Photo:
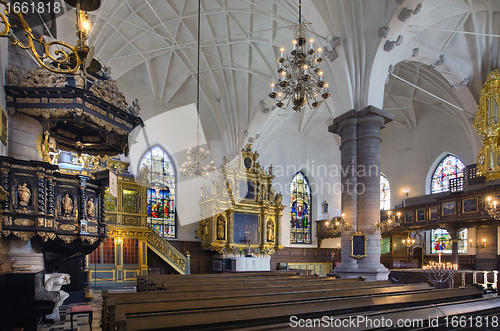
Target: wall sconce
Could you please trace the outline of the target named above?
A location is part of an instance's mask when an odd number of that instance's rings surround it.
[[[344,220],[345,215],[346,214],[342,213],[340,221],[336,221],[336,226],[340,228],[340,227],[347,231],[351,229],[352,225]]]
[[[481,243],[480,241],[480,243],[476,241],[476,245],[474,246],[471,239],[469,242],[470,246],[471,247],[475,247],[479,249],[485,249],[487,245],[486,243],[486,239],[483,238]]]
[[[116,238],[117,242],[117,246],[121,246],[122,244],[122,238],[120,237],[118,237]]]
[[[406,240],[402,240],[402,244],[407,248],[412,248],[415,244],[415,239],[411,239],[409,236]]]
[[[408,189],[403,189],[402,192],[403,195],[407,195],[405,196],[408,197],[408,193],[411,191]]]
[[[492,198],[489,196],[487,197],[486,210],[490,217],[494,218],[496,220],[500,220],[500,210],[498,210],[497,205],[497,201],[495,200],[492,201]]]
[[[391,211],[388,211],[386,218],[385,218],[380,222],[374,223],[374,227],[381,230],[381,234],[385,232],[393,230],[394,227],[397,227],[401,225],[401,213],[399,212],[393,215]]]

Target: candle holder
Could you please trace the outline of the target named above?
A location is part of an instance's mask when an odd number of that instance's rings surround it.
[[[442,284],[448,281],[451,281],[450,287],[453,288],[454,286],[454,282],[453,278],[454,274],[458,272],[458,265],[449,263],[440,263],[430,262],[429,265],[422,267],[425,273],[427,278],[430,282],[434,284],[434,287],[439,286],[438,288],[442,290]]]

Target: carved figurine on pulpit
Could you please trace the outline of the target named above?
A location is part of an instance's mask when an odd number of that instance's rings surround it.
[[[63,212],[65,215],[70,214],[73,212],[73,201],[69,193],[66,193],[63,198],[62,200],[62,204]]]
[[[249,143],[233,161],[224,160],[222,169],[218,169],[219,176],[215,178],[208,192],[202,187],[200,205],[201,217],[200,224],[196,232],[201,241],[202,248],[216,251],[220,254],[239,254],[240,250],[247,249],[267,254],[271,254],[282,249],[281,241],[282,233],[281,224],[282,212],[285,207],[281,203],[281,194],[277,194],[273,187],[273,180],[272,167],[268,168],[270,173],[265,170],[258,161],[259,153],[252,151],[252,147]]]
[[[29,206],[28,205],[30,200],[31,195],[31,191],[27,185],[27,183],[23,183],[22,185],[19,185],[17,190],[19,198],[19,205],[23,207]]]
[[[88,198],[87,205],[87,217],[91,218],[89,219],[94,219],[95,217],[95,204],[93,199],[92,198]]]

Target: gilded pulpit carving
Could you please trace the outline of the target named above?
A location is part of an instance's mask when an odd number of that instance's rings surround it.
[[[21,207],[25,207],[28,206],[30,200],[31,194],[31,190],[28,188],[27,183],[22,183],[24,184],[19,185],[17,189],[17,191],[19,198],[19,204]]]
[[[65,215],[70,214],[72,213],[73,209],[73,201],[69,193],[66,193],[63,198],[61,204],[62,202],[62,205],[63,211]]]
[[[94,219],[95,217],[95,204],[92,198],[89,198],[87,202],[87,217],[91,219]]]
[[[222,169],[218,169],[218,175],[212,183],[208,193],[204,184],[201,188],[201,199],[199,203],[201,211],[201,222],[195,234],[201,239],[202,248],[216,251],[221,254],[239,254],[240,250],[248,250],[262,252],[269,254],[280,250],[284,247],[280,245],[282,212],[285,207],[281,203],[282,197],[280,193],[277,194],[272,185],[274,177],[272,173],[272,165],[267,172],[257,160],[260,155],[256,152],[252,151],[252,147],[249,143],[232,162],[224,160]]]

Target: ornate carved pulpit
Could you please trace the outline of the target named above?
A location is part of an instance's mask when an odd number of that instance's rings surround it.
[[[282,212],[285,207],[282,203],[282,195],[274,190],[272,183],[274,178],[271,164],[267,171],[257,161],[259,154],[252,151],[252,147],[249,143],[232,162],[224,162],[224,166],[218,170],[218,176],[211,186],[208,193],[206,186],[202,186],[201,199],[199,203],[201,212],[201,220],[196,233],[201,240],[202,248],[216,251],[220,254],[229,254],[240,255],[249,250],[263,254],[270,254],[277,252],[283,248],[280,241],[282,228],[281,224]]]

